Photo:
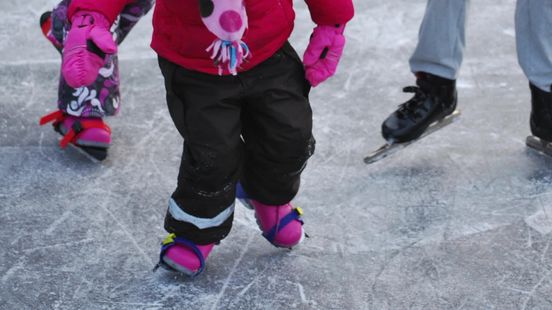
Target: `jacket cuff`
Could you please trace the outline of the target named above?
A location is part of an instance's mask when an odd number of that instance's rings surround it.
[[[123,9],[127,5],[135,0],[74,0],[70,5],[68,11],[68,19],[71,20],[74,14],[79,11],[92,11],[100,13],[104,15],[108,20],[112,24]]]
[[[354,14],[354,8],[352,0],[306,0],[307,5],[308,5],[312,20],[318,25],[326,25],[345,24],[353,18]]]

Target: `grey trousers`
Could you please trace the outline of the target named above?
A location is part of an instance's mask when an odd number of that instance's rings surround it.
[[[456,79],[463,59],[463,53],[465,45],[465,24],[469,0],[428,0],[425,15],[420,28],[418,44],[410,60],[410,67],[412,72],[426,72],[450,79]],[[544,91],[550,92],[552,81],[552,0],[518,0],[515,17],[517,51],[519,64],[530,82]]]

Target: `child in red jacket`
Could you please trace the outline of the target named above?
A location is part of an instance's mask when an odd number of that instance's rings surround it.
[[[296,246],[303,238],[301,210],[289,204],[299,190],[300,177],[308,159],[313,154],[315,141],[312,135],[312,113],[308,98],[310,87],[318,84],[333,75],[345,43],[343,35],[344,26],[353,16],[352,0],[306,0],[316,25],[303,62],[287,41],[293,28],[294,14],[291,0],[158,0],[155,7],[153,47],[159,56],[159,64],[164,77],[169,111],[176,127],[184,138],[184,146],[177,187],[170,200],[164,227],[170,234],[163,244],[160,257],[161,266],[193,276],[200,274],[213,247],[226,237],[231,228],[236,196],[254,210],[264,237],[275,246],[289,248]],[[69,9],[69,17],[93,16],[79,27],[87,29],[85,36],[75,36],[67,43],[63,66],[64,77],[71,83],[82,84],[89,72],[101,65],[101,59],[87,50],[86,40],[94,40],[98,46],[109,46],[104,26],[96,27],[93,20],[112,22],[124,7],[134,0],[74,0]]]

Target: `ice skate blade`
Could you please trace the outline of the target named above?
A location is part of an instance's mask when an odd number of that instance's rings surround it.
[[[528,136],[526,139],[526,145],[530,148],[542,154],[547,156],[552,157],[552,143],[542,140],[539,138],[535,136]]]
[[[96,164],[98,164],[105,160],[107,156],[107,152],[106,150],[102,150],[98,148],[90,148],[80,147],[70,143],[69,145],[72,149],[77,151],[78,152],[83,155],[92,162]]]
[[[441,120],[433,123],[427,129],[419,138],[406,142],[400,143],[388,142],[375,151],[370,154],[364,158],[364,164],[370,164],[374,163],[391,155],[405,148],[415,142],[449,125],[458,119],[461,114],[460,110],[456,110],[452,113]]]

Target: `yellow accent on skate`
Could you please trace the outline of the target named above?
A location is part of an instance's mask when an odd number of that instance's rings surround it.
[[[163,241],[162,244],[165,245],[172,243],[174,243],[174,238],[176,238],[176,235],[173,233],[169,234]]]

